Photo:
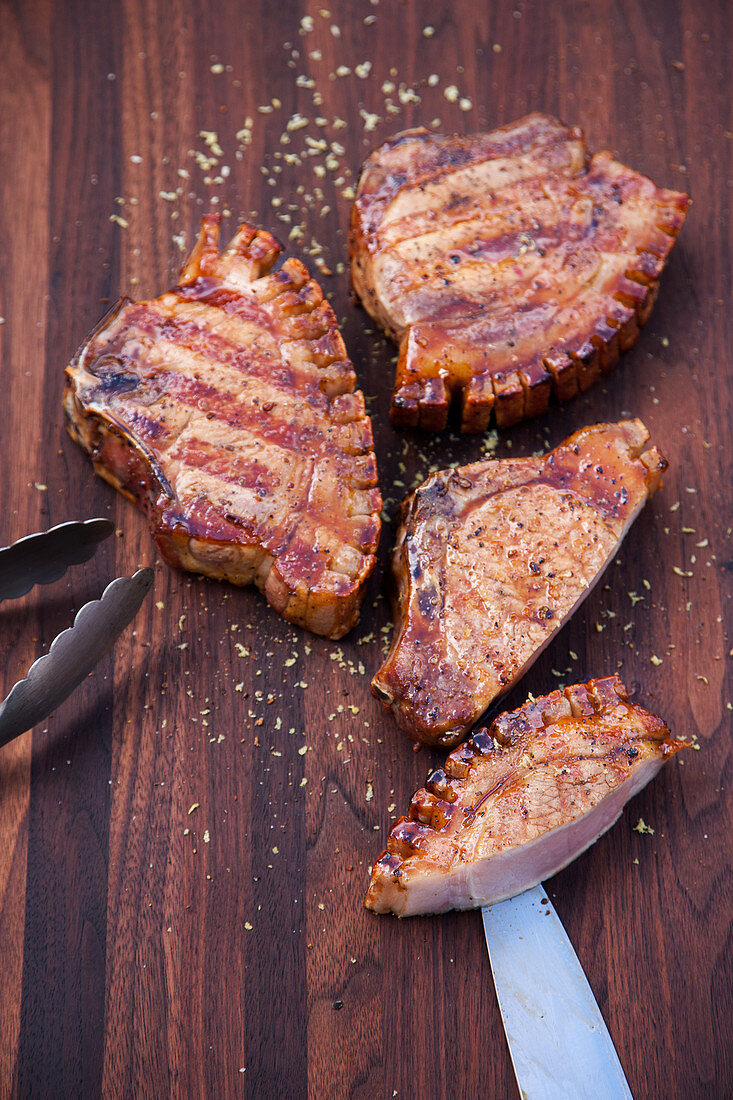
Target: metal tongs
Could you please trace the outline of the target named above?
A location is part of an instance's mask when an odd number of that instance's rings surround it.
[[[135,616],[152,584],[153,570],[147,567],[139,570],[131,577],[119,577],[108,585],[99,599],[88,602],[78,612],[71,627],[65,630],[54,639],[48,652],[35,661],[25,678],[16,683],[0,706],[0,746],[4,745],[49,715],[82,682]],[[0,601],[21,597],[37,584],[47,584],[61,578],[70,566],[83,563],[93,556],[101,542],[114,532],[114,524],[107,519],[96,518],[81,522],[67,522],[46,531],[29,535],[0,550]]]

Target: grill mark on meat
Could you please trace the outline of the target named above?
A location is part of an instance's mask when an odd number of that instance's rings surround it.
[[[161,365],[144,357],[154,351],[161,359],[167,354],[175,360],[177,351],[189,352],[195,365],[200,369],[210,369],[214,362],[234,385],[253,378],[270,385],[293,402],[294,397],[305,396],[317,401],[321,409],[327,409],[328,401],[319,388],[322,372],[312,366],[284,364],[276,347],[268,348],[248,347],[246,351],[241,349],[249,334],[246,329],[239,334],[239,342],[212,331],[193,320],[181,321],[149,307],[125,314],[124,338],[113,344],[104,356],[117,354],[122,360],[137,367],[140,372],[155,373]],[[184,365],[177,359],[176,370],[183,372]]]
[[[196,406],[206,403],[210,416],[224,419],[233,427],[247,430],[267,440],[282,440],[290,449],[305,448],[312,453],[322,450],[337,455],[342,453],[344,437],[350,434],[341,426],[330,424],[326,416],[329,402],[310,373],[290,367],[278,373],[270,362],[258,364],[255,357],[238,351],[236,345],[187,321],[185,327],[166,322],[166,318],[151,308],[133,310],[123,340],[114,341],[103,357],[105,361],[116,354],[130,375],[135,368],[145,380],[149,396],[156,392],[175,396],[176,401]],[[220,382],[229,383],[232,388],[222,390],[200,379],[210,373],[212,361],[228,369],[217,371]],[[363,454],[372,446],[369,432],[349,439],[349,449]],[[163,362],[159,363],[146,359],[140,344],[141,332]],[[240,399],[250,399],[251,408],[235,404]],[[96,375],[98,366],[95,361],[89,369]],[[191,363],[180,355],[190,352]]]
[[[427,250],[443,262],[454,263],[450,253],[461,249],[469,260],[484,251],[486,258],[500,259],[542,249],[548,250],[554,245],[588,237],[597,226],[597,220],[580,221],[572,218],[572,209],[560,210],[541,179],[525,176],[515,184],[490,195],[491,206],[487,207],[487,195],[465,196],[461,206],[440,207],[440,227],[436,227],[434,211],[422,216],[412,211],[402,219],[391,222],[379,232],[379,248],[391,248],[405,258]]]
[[[343,435],[342,429],[321,419],[317,420],[309,408],[278,387],[262,386],[252,398],[252,407],[237,407],[238,397],[248,395],[220,389],[201,380],[200,375],[208,370],[213,354],[205,356],[206,348],[197,354],[193,377],[185,373],[185,364],[178,358],[177,369],[170,368],[166,357],[163,365],[151,363],[140,356],[125,355],[123,361],[129,365],[136,363],[145,384],[147,401],[156,401],[164,398],[178,406],[184,405],[196,409],[206,406],[208,418],[224,422],[248,439],[253,436],[263,441],[274,442],[284,450],[330,455],[344,463],[343,452],[337,441],[329,438],[329,434]],[[147,418],[148,432],[144,430],[145,419],[128,405],[128,423],[142,435],[149,434],[154,441],[162,434],[160,422]],[[170,343],[173,358],[177,349],[191,346],[168,341],[155,346],[165,354]],[[317,390],[316,407],[320,412],[328,407],[327,399]],[[368,439],[354,441],[358,453],[368,450]],[[245,356],[238,355],[242,376],[247,381]],[[156,323],[154,317],[146,331],[151,338],[155,336]],[[281,409],[290,416],[288,420],[280,419],[274,412]],[[227,378],[234,386],[240,377],[233,372]],[[139,329],[139,314],[135,314],[137,322],[133,330],[133,340]],[[99,360],[90,367],[96,375]],[[104,359],[110,358],[110,353],[105,353]]]
[[[223,403],[232,395],[223,394],[195,380],[189,380],[185,390],[179,385],[170,385],[167,392],[170,398],[178,407],[185,406],[197,411],[203,401],[210,411],[205,415],[233,430],[228,433],[229,442],[224,445],[227,451],[237,453],[239,443],[255,444],[262,443],[274,444],[283,455],[296,454],[298,447],[304,456],[309,454],[332,462],[334,476],[349,473],[349,457],[315,430],[274,421],[269,427],[263,427],[256,408],[237,413]],[[171,438],[165,449],[167,454],[183,444],[184,450],[175,457],[184,466],[192,466],[190,447],[199,457],[193,465],[207,472],[220,484],[241,484],[242,480],[237,467],[232,466],[228,475],[225,468],[226,458],[220,454],[221,449],[199,435],[189,435],[184,442],[179,434]],[[163,431],[162,423],[128,407],[124,423],[150,445],[157,442]],[[347,537],[343,516],[334,515],[331,507],[325,507],[314,511],[329,521],[334,530]],[[190,418],[186,423],[186,431],[193,429]],[[311,471],[314,463],[312,456],[309,461]],[[218,454],[218,459],[214,462],[211,457]],[[271,481],[267,492],[274,488]],[[201,428],[205,422],[200,418]]]
[[[70,433],[92,454],[98,472],[145,511],[161,552],[170,563],[241,584],[256,582],[284,618],[336,639],[356,622],[366,580],[374,567],[381,508],[370,423],[332,311],[304,264],[290,258],[276,273],[268,274],[281,249],[270,235],[242,225],[225,254],[218,251],[218,218],[209,215],[177,288],[148,303],[122,302],[103,320],[68,368],[64,401]]]
[[[217,447],[212,442],[195,437],[191,437],[174,445],[174,461],[180,462],[184,474],[196,469],[207,476],[207,496],[220,501],[222,508],[233,508],[232,495],[241,497],[241,490],[252,490],[265,504],[277,492],[286,503],[287,512],[292,515],[292,522],[297,524],[299,509],[303,507],[308,487],[312,484],[315,473],[313,460],[300,458],[289,467],[284,463],[293,456],[284,451],[276,464],[259,463],[250,456],[234,470],[224,458],[217,458]],[[319,506],[310,504],[310,515],[347,545],[366,553],[375,538],[374,521],[372,515],[345,514],[335,519],[327,503]],[[265,540],[267,523],[261,522],[255,525]],[[284,476],[273,475],[272,466],[279,464]],[[328,470],[330,476],[338,478],[340,474],[338,466]],[[279,522],[284,523],[286,517],[282,515]],[[241,526],[251,529],[243,520]]]
[[[658,188],[650,180],[599,152],[589,162],[580,130],[570,130],[549,116],[533,115],[501,131],[464,138],[413,132],[376,150],[364,165],[352,217],[350,244],[354,287],[368,311],[401,346],[391,415],[396,427],[445,428],[452,404],[459,404],[462,431],[482,431],[494,418],[500,427],[543,412],[553,394],[564,401],[597,381],[635,341],[652,308],[660,277],[690,202],[685,194]],[[468,166],[453,170],[446,149],[472,150]]]
[[[585,161],[585,149],[580,129],[567,130],[548,125],[547,115],[533,114],[508,127],[466,137],[437,135],[423,129],[406,131],[388,140],[379,150],[380,156],[373,161],[371,186],[374,202],[365,207],[364,216],[373,231],[382,220],[383,210],[406,185],[418,189],[453,172],[455,166],[485,159],[515,156],[531,148],[535,156],[555,163],[559,171],[562,162],[567,161],[567,171],[577,170]],[[404,146],[411,146],[409,158],[403,155]]]
[[[283,393],[267,386],[252,395],[221,390],[196,377],[187,377],[182,370],[159,369],[151,376],[144,378],[147,396],[146,404],[162,403],[160,412],[163,422],[166,403],[175,408],[187,407],[192,410],[208,410],[204,415],[225,424],[232,429],[232,440],[237,433],[282,446],[284,450],[301,451],[307,454],[329,456],[345,462],[344,445],[347,438],[349,446],[355,455],[369,453],[371,440],[368,432],[361,432],[357,421],[356,432],[349,430],[349,424],[324,426],[325,417],[317,420],[308,406],[294,402]],[[116,407],[121,420],[134,415],[133,406],[128,402],[124,408]],[[92,402],[97,399],[93,390],[86,393],[86,399]],[[250,399],[250,404],[243,404],[242,399]],[[283,419],[283,414],[290,414],[288,419]]]

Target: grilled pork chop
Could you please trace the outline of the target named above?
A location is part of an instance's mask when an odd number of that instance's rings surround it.
[[[530,888],[565,867],[617,821],[626,802],[651,780],[666,760],[684,746],[684,741],[673,739],[663,721],[629,701],[625,687],[616,675],[567,688],[527,702],[516,711],[500,715],[488,730],[484,728],[448,756],[444,769],[436,770],[411,801],[408,817],[400,818],[390,833],[386,849],[373,868],[365,905],[376,912],[406,916],[493,904]]]
[[[655,447],[642,451],[650,435],[640,420],[592,426],[575,433],[553,451],[539,458],[489,460],[432,474],[404,503],[392,563],[396,586],[394,601],[396,628],[392,649],[371,685],[412,739],[449,747],[459,741],[494,699],[507,691],[529,667],[596,582],[649,495],[657,489],[667,462]]]
[[[370,422],[332,310],[303,263],[289,258],[277,272],[270,271],[282,250],[271,234],[242,225],[224,254],[218,248],[219,218],[204,217],[200,237],[183,269],[178,287],[154,300],[139,302],[123,299],[88,338],[68,368],[64,402],[70,434],[91,454],[96,471],[145,512],[157,544],[168,563],[238,584],[256,583],[283,618],[336,640],[355,624],[379,539],[381,502]]]
[[[462,431],[483,431],[493,414],[501,427],[545,411],[552,390],[563,401],[585,390],[616,363],[620,352],[632,346],[654,303],[661,274],[690,202],[686,194],[657,188],[651,180],[617,162],[607,151],[589,158],[581,131],[542,114],[534,114],[487,134],[442,136],[420,129],[402,133],[373,152],[363,167],[352,215],[351,246],[353,285],[365,308],[400,345],[392,413],[395,426],[444,429],[452,401],[460,403]]]

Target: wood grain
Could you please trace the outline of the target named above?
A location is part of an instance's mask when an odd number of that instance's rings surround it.
[[[508,701],[617,668],[644,703],[700,745],[664,770],[607,837],[547,885],[603,1010],[636,1099],[722,1097],[732,1093],[730,920],[731,538],[730,216],[732,131],[728,49],[733,12],[714,0],[601,0],[597,3],[333,3],[329,16],[303,4],[124,0],[120,5],[30,0],[0,5],[0,243],[0,341],[7,414],[0,440],[0,543],[69,518],[109,515],[120,530],[89,565],[1,610],[3,692],[106,581],[156,558],[142,516],[98,479],[64,431],[60,402],[64,366],[80,341],[115,297],[156,295],[170,283],[206,209],[252,219],[286,240],[321,275],[370,404],[387,512],[429,466],[477,458],[482,440],[392,432],[388,421],[394,351],[350,299],[346,261],[350,187],[370,146],[401,128],[440,119],[444,130],[486,129],[538,108],[584,126],[591,149],[607,148],[661,184],[689,190],[695,200],[648,327],[604,386],[500,437],[496,454],[532,454],[592,421],[639,414],[671,462],[664,488],[638,521],[606,578]],[[388,523],[361,622],[338,646],[302,633],[276,618],[259,595],[172,572],[158,563],[153,598],[90,678],[49,721],[0,752],[0,1097],[380,1097],[517,1095],[477,913],[397,922],[362,910],[368,870],[396,816],[439,757],[413,750],[368,692],[390,621],[382,580],[392,532]],[[451,84],[472,104],[465,110],[444,95]],[[655,828],[654,836],[633,832],[639,816]],[[308,128],[285,128],[298,111]],[[191,151],[216,156],[209,169]]]

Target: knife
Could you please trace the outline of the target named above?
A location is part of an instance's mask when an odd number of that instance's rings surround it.
[[[541,884],[511,899],[482,908],[484,929],[497,996],[521,1100],[633,1100],[623,1069],[589,984],[565,930]]]

